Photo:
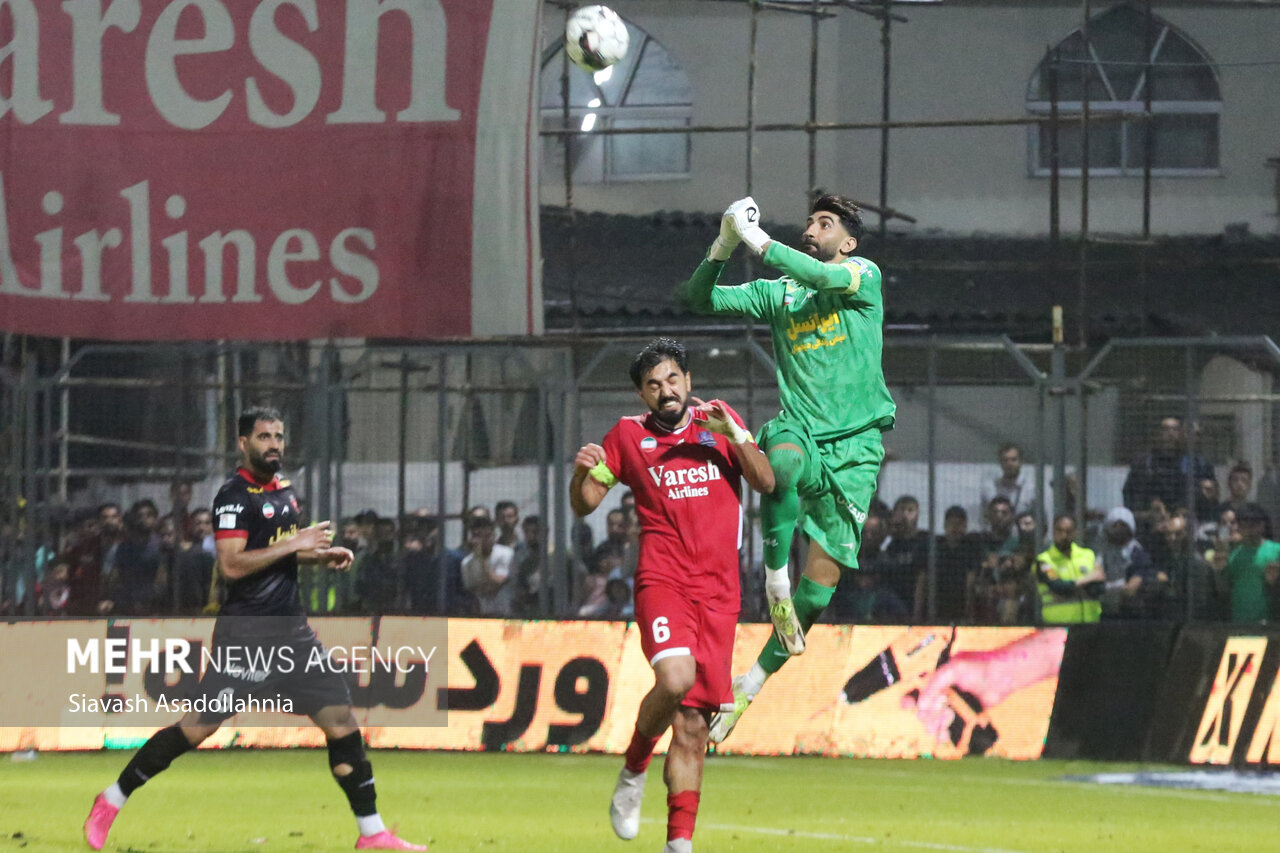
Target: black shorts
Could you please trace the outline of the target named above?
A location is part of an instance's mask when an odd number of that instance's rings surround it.
[[[215,632],[215,639],[208,653],[205,671],[191,697],[200,716],[201,724],[221,723],[235,714],[280,711],[311,717],[321,709],[330,706],[351,706],[352,700],[346,675],[330,666],[326,649],[314,635],[304,639],[294,635],[276,638],[258,636],[235,640]]]

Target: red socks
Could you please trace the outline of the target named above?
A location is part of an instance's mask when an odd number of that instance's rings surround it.
[[[654,748],[660,737],[648,737],[636,730],[625,753],[625,766],[628,771],[638,774],[646,771],[651,759]]]
[[[667,841],[680,838],[691,839],[693,834],[700,798],[700,792],[691,790],[686,790],[673,794],[669,794],[667,798],[669,812]]]

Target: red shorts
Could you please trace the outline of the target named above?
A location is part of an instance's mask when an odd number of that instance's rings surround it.
[[[644,654],[652,665],[665,658],[680,655],[692,655],[696,664],[696,682],[681,703],[685,706],[715,710],[732,707],[732,658],[738,614],[715,611],[698,602],[691,601],[679,592],[664,586],[651,585],[638,588],[635,595],[635,612]]]

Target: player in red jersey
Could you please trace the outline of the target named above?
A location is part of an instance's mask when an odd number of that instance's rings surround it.
[[[645,775],[655,744],[669,725],[674,729],[663,772],[668,791],[668,839],[664,853],[690,853],[711,714],[732,701],[731,678],[732,649],[740,604],[739,561],[742,527],[740,480],[763,494],[773,490],[773,471],[735,411],[720,400],[704,403],[691,395],[685,347],[670,339],[656,339],[637,355],[629,373],[650,413],[620,419],[600,444],[587,444],[578,451],[569,496],[576,515],[586,516],[600,504],[610,487],[620,481],[633,490],[641,529],[641,547],[635,578],[635,610],[644,652],[655,672],[655,685],[641,702],[633,737],[610,805],[611,822],[618,837],[631,840],[638,834]]]

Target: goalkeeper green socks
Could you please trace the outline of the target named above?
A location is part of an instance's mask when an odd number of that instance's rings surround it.
[[[829,603],[835,591],[834,587],[824,586],[803,575],[792,598],[797,617],[803,629],[807,633]],[[778,671],[790,656],[778,640],[776,634],[772,633],[756,662],[769,676]]]
[[[800,510],[800,500],[797,488],[804,462],[804,456],[797,446],[788,445],[781,447],[773,447],[767,453],[775,478],[775,486],[773,492],[761,498],[762,533],[764,546],[764,559],[766,568],[777,569],[787,565],[792,541]]]

